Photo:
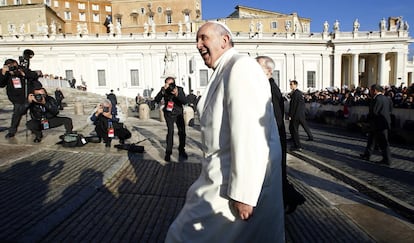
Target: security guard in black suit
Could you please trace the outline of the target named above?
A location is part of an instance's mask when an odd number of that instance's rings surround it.
[[[379,85],[375,84],[371,86],[370,91],[372,98],[369,108],[368,120],[369,124],[369,128],[367,144],[366,148],[364,153],[360,155],[361,158],[368,161],[377,143],[382,153],[383,159],[377,163],[389,165],[391,162],[391,156],[388,139],[388,133],[391,126],[391,121],[392,103],[391,99],[383,95],[383,88]]]
[[[180,160],[186,160],[188,157],[185,151],[186,133],[185,128],[185,124],[183,114],[183,105],[187,104],[187,99],[182,87],[176,86],[174,77],[167,77],[165,80],[165,84],[154,98],[154,102],[159,103],[164,99],[164,105],[163,110],[165,119],[167,124],[168,132],[166,137],[167,145],[165,156],[165,161],[170,161],[172,152],[173,143],[174,127],[174,123],[176,123],[178,129],[179,141],[179,148],[178,146]]]
[[[313,137],[307,124],[305,114],[305,104],[303,94],[297,87],[298,83],[296,80],[290,80],[290,87],[292,91],[290,95],[291,101],[290,99],[289,116],[290,122],[289,126],[289,130],[291,134],[293,141],[293,145],[291,150],[301,150],[302,148],[300,141],[298,129],[301,124],[309,137],[309,141],[313,139]]]

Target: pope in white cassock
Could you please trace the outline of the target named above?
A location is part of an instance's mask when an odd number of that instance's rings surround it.
[[[200,176],[189,189],[184,207],[170,227],[165,242],[238,242],[284,242],[284,213],[282,195],[281,160],[281,146],[272,107],[269,83],[259,64],[252,58],[239,54],[234,50],[231,32],[224,24],[217,22],[207,22],[197,31],[197,47],[206,65],[214,70],[205,93],[200,100],[197,108],[199,113],[204,157]]]

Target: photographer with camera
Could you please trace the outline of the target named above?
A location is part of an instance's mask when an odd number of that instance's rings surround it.
[[[40,87],[34,89],[33,93],[29,94],[28,98],[30,114],[32,119],[28,121],[26,125],[28,129],[32,131],[35,136],[34,142],[37,143],[41,142],[42,136],[43,138],[42,130],[45,130],[63,125],[64,125],[66,133],[71,133],[73,128],[72,118],[66,117],[58,117],[59,112],[59,108],[57,102],[53,97],[48,95],[46,90]]]
[[[172,152],[173,143],[174,127],[174,123],[176,123],[178,129],[179,141],[179,148],[178,146],[180,160],[186,160],[188,157],[185,151],[186,134],[185,129],[185,125],[183,113],[183,105],[187,104],[187,99],[182,87],[176,86],[174,77],[167,77],[165,80],[165,85],[161,89],[154,99],[154,102],[159,103],[164,99],[164,105],[163,110],[168,130],[166,138],[167,142],[167,146],[165,156],[165,161],[170,161]]]
[[[125,119],[120,109],[113,105],[109,99],[104,99],[101,103],[97,105],[90,118],[95,126],[95,130],[100,141],[103,139],[106,147],[111,147],[111,142],[113,137],[117,136],[120,144],[124,144],[125,140],[131,138],[131,132],[124,126],[123,122]]]
[[[23,66],[19,66],[17,61],[13,59],[7,59],[0,73],[0,87],[6,87],[6,90],[8,98],[13,105],[13,113],[11,121],[11,124],[5,137],[10,138],[14,137],[21,120],[22,116],[26,114],[28,106],[27,103],[27,95],[33,92],[35,86],[38,87],[42,87],[42,84],[38,80],[38,73],[31,70]]]

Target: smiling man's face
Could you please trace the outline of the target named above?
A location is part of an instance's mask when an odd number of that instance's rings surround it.
[[[225,51],[231,48],[229,35],[224,32],[218,24],[212,23],[206,23],[198,30],[196,39],[197,43],[197,48],[200,54],[203,59],[206,66],[214,69],[214,64],[221,56]]]

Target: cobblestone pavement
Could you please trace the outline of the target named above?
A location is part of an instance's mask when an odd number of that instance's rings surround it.
[[[390,166],[375,164],[383,158],[378,150],[371,158],[371,162],[366,161],[359,158],[359,154],[363,153],[367,139],[363,134],[360,134],[336,127],[314,123],[310,123],[314,137],[314,141],[306,141],[306,135],[303,130],[300,133],[305,149],[300,152],[292,152],[297,156],[349,183],[358,189],[392,208],[413,222],[414,220],[414,145],[391,144],[391,151],[393,160]]]
[[[165,124],[155,119],[142,121],[132,116],[125,121],[133,136],[129,142],[137,142],[145,147],[145,152],[140,154],[105,147],[101,144],[90,143],[78,148],[64,148],[56,144],[58,136],[64,131],[59,127],[46,132],[41,144],[33,144],[31,135],[26,136],[23,125],[14,139],[4,140],[5,131],[0,133],[0,241],[17,242],[163,242],[168,228],[183,205],[187,189],[200,173],[200,134],[197,127],[188,127],[186,148],[190,159],[184,163],[177,163],[178,151],[174,151],[171,164],[163,162],[166,129]],[[286,216],[286,242],[409,242],[414,240],[414,226],[405,221],[384,206],[366,197],[355,189],[339,181],[313,166],[289,154],[289,178],[298,190],[305,195],[307,201],[292,214]],[[87,136],[93,128],[86,123],[87,116],[72,116],[75,129]],[[386,224],[369,226],[361,219],[361,215],[372,220],[374,215]],[[305,145],[309,149],[322,139],[322,129],[315,137],[316,141]],[[351,212],[365,212],[355,216]],[[0,119],[8,114],[0,113]]]

